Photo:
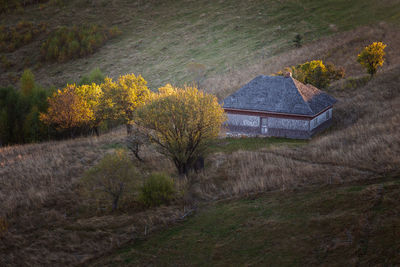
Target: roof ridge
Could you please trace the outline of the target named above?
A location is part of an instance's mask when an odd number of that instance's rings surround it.
[[[301,97],[303,101],[306,105],[310,112],[313,113],[313,111],[308,101],[308,100],[305,99],[305,97],[299,88],[298,89],[297,83],[301,84],[302,85],[306,86],[306,85],[297,80],[292,77],[289,77],[292,81],[295,87],[297,92],[298,92]]]

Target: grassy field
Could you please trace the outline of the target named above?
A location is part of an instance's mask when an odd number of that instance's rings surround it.
[[[308,43],[326,36],[356,28],[363,25],[376,25],[382,22],[399,23],[400,4],[396,1],[347,1],[319,0],[303,1],[291,0],[283,1],[265,0],[241,1],[234,0],[218,1],[205,0],[199,1],[191,1],[181,0],[177,1],[147,2],[122,0],[90,4],[75,0],[64,4],[61,8],[51,5],[40,9],[35,6],[29,7],[23,15],[5,15],[0,22],[4,24],[16,23],[22,18],[35,21],[45,21],[53,28],[64,25],[69,26],[75,23],[102,23],[108,26],[117,25],[124,33],[118,40],[112,41],[95,55],[63,64],[35,64],[35,55],[39,54],[40,38],[33,44],[13,53],[6,54],[7,58],[13,58],[18,64],[12,69],[1,75],[1,85],[10,82],[9,75],[16,75],[22,71],[22,64],[29,57],[35,67],[35,73],[43,84],[60,86],[69,81],[77,81],[81,75],[85,74],[95,67],[100,67],[103,72],[114,77],[129,72],[140,73],[148,80],[151,87],[155,88],[168,82],[178,84],[195,80],[202,82],[205,87],[215,87],[204,81],[210,78],[234,71],[250,64],[263,63],[273,56],[293,48],[292,40],[297,33],[304,35],[304,42]],[[107,16],[111,11],[114,16]]]
[[[104,264],[112,266],[236,266],[305,266],[322,264],[326,266],[370,265],[393,265],[400,264],[400,240],[399,217],[394,215],[400,213],[400,181],[398,177],[369,184],[357,184],[342,186],[327,186],[323,188],[296,191],[270,193],[248,199],[221,202],[204,208],[186,222],[156,234],[143,241],[138,241],[93,265]]]

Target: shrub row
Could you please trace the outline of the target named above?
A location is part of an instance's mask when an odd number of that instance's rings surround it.
[[[21,47],[29,43],[39,34],[46,31],[47,27],[46,23],[35,24],[31,22],[25,21],[20,21],[16,26],[8,27],[4,26],[0,26],[0,52],[12,52]]]
[[[15,9],[19,9],[25,7],[29,5],[42,3],[50,1],[48,0],[0,0],[0,13],[3,13],[8,12]]]
[[[51,33],[41,47],[41,55],[43,60],[50,61],[64,62],[68,60],[83,57],[93,53],[108,40],[120,34],[121,32],[117,27],[109,28],[97,25],[91,25],[89,26],[74,26],[70,28],[62,27]]]

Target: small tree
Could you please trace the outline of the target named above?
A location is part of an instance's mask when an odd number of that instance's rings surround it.
[[[371,75],[371,77],[376,74],[378,67],[382,66],[384,62],[384,58],[385,54],[384,50],[386,46],[386,45],[381,42],[375,42],[370,45],[364,48],[362,52],[358,55],[357,61],[366,69],[367,73]]]
[[[33,93],[32,92],[35,86],[35,80],[34,75],[31,71],[30,69],[25,69],[22,75],[20,80],[21,86],[21,91],[24,96],[28,96]]]
[[[162,92],[137,110],[136,123],[140,126],[149,130],[148,136],[151,141],[156,144],[160,152],[168,157],[172,160],[180,175],[185,174],[192,168],[194,163],[199,156],[203,155],[207,147],[208,142],[217,137],[222,124],[226,119],[224,111],[215,96],[199,91],[194,87],[174,88],[169,85],[162,88]]]
[[[139,154],[143,146],[144,145],[148,144],[148,139],[145,133],[145,129],[138,129],[138,127],[134,127],[134,128],[131,133],[127,136],[126,140],[126,144],[128,148],[134,155],[139,161],[143,161],[143,160]]]
[[[132,130],[132,125],[134,121],[134,113],[137,107],[145,103],[146,100],[150,97],[151,93],[147,86],[147,82],[140,75],[136,76],[133,74],[128,74],[120,77],[116,82],[113,82],[111,78],[106,78],[104,83],[102,85],[102,89],[104,94],[102,98],[102,108],[109,118],[123,121],[127,128],[127,133],[130,134]]]
[[[119,203],[130,196],[125,193],[128,193],[133,196],[134,191],[138,185],[137,173],[133,164],[124,150],[117,150],[115,153],[106,155],[99,163],[85,174],[81,181],[81,185],[84,193],[86,193],[92,198],[96,200],[99,205],[111,203],[111,210],[114,211],[118,208]]]
[[[299,34],[296,34],[293,40],[293,42],[296,48],[298,48],[302,47],[302,41],[303,37]]]

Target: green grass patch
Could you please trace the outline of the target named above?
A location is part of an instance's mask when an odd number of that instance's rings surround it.
[[[397,252],[400,247],[400,241],[393,232],[393,225],[400,222],[399,216],[387,216],[400,210],[398,195],[400,191],[400,186],[392,186],[385,191],[385,197],[378,210],[373,204],[373,200],[368,199],[367,195],[373,193],[373,184],[362,189],[349,186],[307,190],[303,192],[283,192],[269,193],[256,199],[246,199],[217,204],[204,209],[184,223],[154,235],[145,241],[140,241],[119,251],[118,253],[107,258],[105,262],[112,262],[116,265],[122,264],[168,266],[208,266],[213,265],[232,266],[253,265],[268,266],[321,265],[319,264],[345,266],[356,260],[361,264],[371,262],[393,264],[400,259]],[[374,234],[368,236],[363,235],[366,227]],[[360,256],[360,245],[365,247],[364,254]],[[359,218],[368,216],[368,224]]]
[[[292,139],[271,137],[265,138],[259,137],[255,137],[233,138],[229,137],[227,138],[223,138],[215,140],[210,146],[209,149],[210,153],[220,152],[227,153],[231,153],[236,151],[241,150],[253,151],[265,148],[269,148],[272,146],[291,146],[291,147],[303,145],[309,141],[303,140]]]

